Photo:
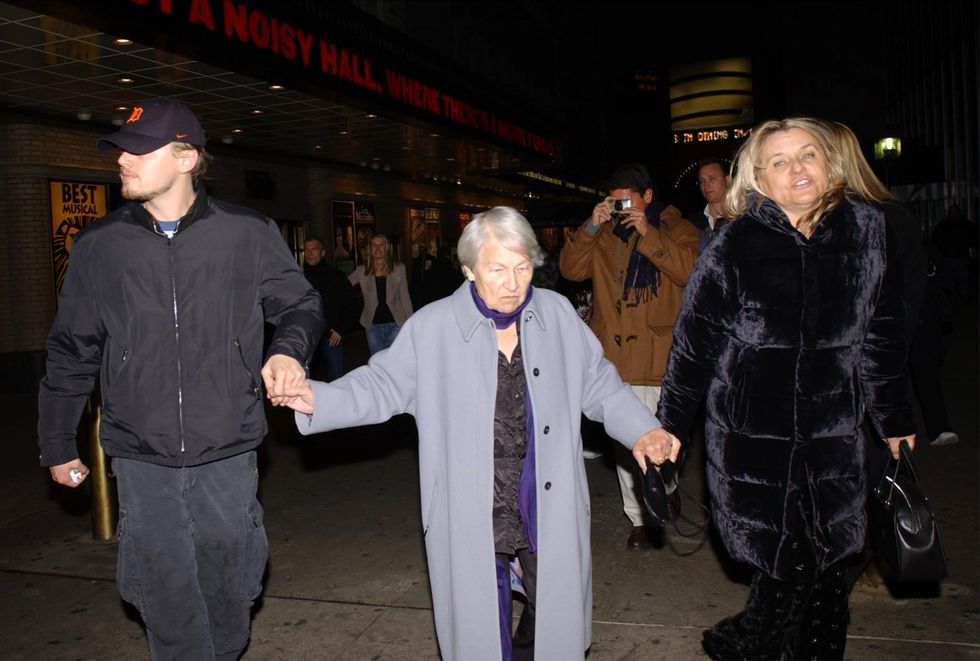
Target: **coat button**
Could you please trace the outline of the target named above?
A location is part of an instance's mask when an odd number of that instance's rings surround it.
[[[543,433],[545,434],[548,434],[550,430],[550,427],[546,425],[543,429]]]
[[[538,368],[534,368],[532,374],[535,376],[539,376],[540,372]]]
[[[545,483],[544,488],[546,490],[550,490],[552,485],[550,481],[549,481]]]

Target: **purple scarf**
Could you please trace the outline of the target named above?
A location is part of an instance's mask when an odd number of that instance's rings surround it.
[[[482,315],[493,320],[497,330],[502,330],[507,328],[515,322],[521,313],[531,300],[533,295],[533,286],[529,286],[526,298],[522,304],[512,312],[508,313],[503,313],[489,308],[482,299],[477,290],[475,283],[471,281],[470,288],[472,297],[477,307]]]

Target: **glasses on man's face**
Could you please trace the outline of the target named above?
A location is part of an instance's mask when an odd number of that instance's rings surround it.
[[[715,182],[719,181],[723,178],[715,175],[710,175],[706,177],[702,177],[698,178],[697,183],[698,187],[702,187],[707,184],[711,184]]]

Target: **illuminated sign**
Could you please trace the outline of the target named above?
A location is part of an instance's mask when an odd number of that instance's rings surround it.
[[[711,129],[720,129],[737,125],[751,125],[754,121],[753,85],[751,59],[742,57],[671,66],[669,73],[669,86],[671,130],[682,134],[680,142],[692,142],[696,139],[684,140],[686,132]]]
[[[567,188],[573,190],[599,195],[604,195],[604,193],[595,188],[568,181],[541,173],[530,171],[523,171],[518,173],[519,175],[561,187]]]
[[[537,133],[424,82],[410,77],[393,67],[277,16],[232,0],[128,0],[131,4],[139,6],[154,6],[158,12],[211,32],[319,74],[328,79],[340,80],[372,93],[551,158],[558,155],[554,139]]]
[[[741,140],[751,135],[752,128],[735,128],[731,129],[727,129],[700,131],[694,131],[674,132],[673,139],[674,144],[691,143],[699,143],[714,142],[730,140]]]

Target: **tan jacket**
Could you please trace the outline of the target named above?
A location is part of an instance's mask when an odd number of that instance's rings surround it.
[[[413,311],[407,284],[406,270],[403,264],[394,264],[393,271],[386,278],[386,301],[394,319],[398,326],[403,325]],[[378,303],[377,290],[374,275],[365,275],[363,266],[359,265],[348,277],[352,285],[360,288],[364,302],[362,312],[359,320],[361,325],[365,330],[372,327],[372,322]]]
[[[661,213],[661,228],[652,228],[644,238],[636,232],[627,245],[612,233],[612,223],[604,223],[596,234],[592,234],[582,225],[570,238],[560,253],[559,264],[562,276],[569,280],[580,281],[591,278],[593,283],[593,307],[590,326],[602,344],[605,357],[616,366],[622,379],[629,384],[660,386],[665,373],[672,340],[672,330],[682,304],[683,289],[699,254],[700,234],[693,224],[681,217],[677,207],[669,206]],[[661,271],[657,296],[649,302],[627,308],[622,300],[624,282],[630,255],[634,247]]]

